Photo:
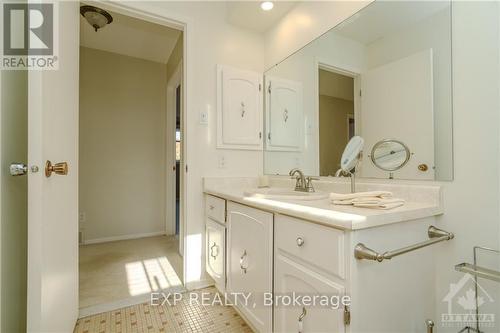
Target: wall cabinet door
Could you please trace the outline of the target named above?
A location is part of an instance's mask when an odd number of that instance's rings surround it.
[[[266,117],[266,130],[267,134],[266,147],[267,150],[289,151],[300,151],[304,140],[303,133],[304,121],[303,123],[302,92],[302,86],[300,82],[286,80],[270,77],[266,77],[267,82]]]
[[[218,66],[218,119],[217,144],[218,148],[241,149],[258,150],[262,149],[262,123],[263,119],[262,78],[261,74],[248,71],[239,70],[225,66]]]
[[[273,256],[272,245],[273,215],[253,208],[229,202],[228,207],[228,253],[227,264],[228,272],[227,291],[238,293],[252,293],[251,301],[247,304],[240,302],[236,305],[243,315],[258,332],[272,332],[272,306],[264,307],[262,302],[263,293],[272,293],[272,260]]]
[[[225,245],[226,231],[224,226],[209,219],[207,219],[206,224],[206,269],[208,273],[214,280],[217,288],[221,291],[225,291]]]
[[[342,305],[337,309],[311,305],[303,307],[285,307],[275,303],[274,312],[274,332],[344,332],[345,328],[343,319],[344,311]],[[325,295],[330,296],[337,295],[341,297],[344,295],[344,287],[308,269],[284,256],[277,254],[275,264],[275,295],[291,295],[294,291],[296,294],[313,295]],[[300,318],[303,311],[305,314],[300,322]]]

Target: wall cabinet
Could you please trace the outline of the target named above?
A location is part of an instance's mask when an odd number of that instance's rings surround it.
[[[298,82],[270,77],[266,77],[266,137],[266,150],[279,151],[300,151],[303,145],[303,134],[304,127],[302,103],[302,84]]]
[[[263,125],[263,120],[262,75],[258,73],[248,71],[240,70],[226,66],[217,66],[217,148],[256,150],[261,150],[263,145],[262,131]]]
[[[264,307],[260,305],[263,294],[272,292],[272,274],[273,250],[272,245],[273,215],[269,213],[235,203],[229,202],[227,206],[228,229],[227,276],[227,291],[234,293],[252,293],[251,301],[247,304],[238,301],[237,308],[258,332],[272,332],[272,307]],[[254,302],[258,305],[253,306]]]

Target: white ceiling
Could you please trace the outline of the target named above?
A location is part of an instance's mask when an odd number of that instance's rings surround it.
[[[112,12],[110,12],[113,18],[112,23],[95,32],[92,26],[80,15],[80,45],[87,47],[120,54],[166,64],[181,33],[180,31],[164,26],[137,19]]]
[[[298,2],[296,1],[274,1],[274,8],[269,11],[265,11],[260,8],[261,1],[231,1],[227,3],[227,20],[230,24],[257,32],[261,33],[265,32],[270,28],[289,12]]]
[[[376,1],[339,25],[334,29],[336,34],[355,40],[366,45],[371,43],[383,37],[391,32],[401,30],[437,13],[449,7],[450,3],[446,1],[403,1],[399,2],[395,1]]]

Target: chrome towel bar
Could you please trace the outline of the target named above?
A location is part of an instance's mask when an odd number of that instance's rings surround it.
[[[430,239],[422,242],[398,249],[397,250],[389,251],[383,253],[379,253],[367,247],[363,243],[358,243],[355,247],[354,254],[356,259],[363,259],[374,260],[380,262],[415,250],[440,242],[450,240],[454,238],[454,234],[437,228],[433,226],[429,226],[428,231],[428,236]]]

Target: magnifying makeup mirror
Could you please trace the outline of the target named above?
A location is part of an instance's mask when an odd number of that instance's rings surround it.
[[[355,191],[355,169],[362,157],[362,152],[364,144],[364,139],[359,136],[355,136],[350,139],[343,152],[341,159],[341,168],[336,172],[335,176],[338,177],[342,175],[346,175],[351,177],[351,192],[354,193]]]
[[[411,156],[409,148],[402,142],[397,140],[391,139],[386,139],[378,142],[372,147],[370,158],[374,165],[380,169],[386,171],[393,172],[398,170],[404,167],[408,162]]]
[[[341,159],[341,169],[346,172],[351,172],[355,168],[359,161],[361,157],[361,153],[364,145],[364,139],[359,136],[353,136],[346,146],[343,152]]]

